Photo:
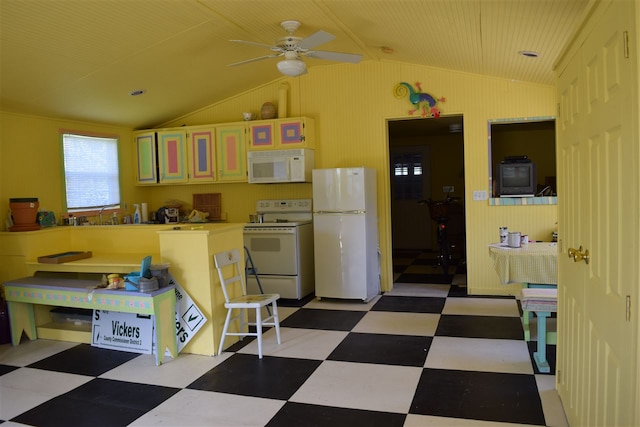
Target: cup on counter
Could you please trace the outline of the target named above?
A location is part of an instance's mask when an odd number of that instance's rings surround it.
[[[526,235],[521,235],[521,245],[527,245],[529,243],[529,239],[528,235],[524,234]]]
[[[507,244],[508,228],[509,227],[500,227],[499,230],[500,243],[503,244]]]
[[[512,248],[520,248],[521,246],[521,233],[519,232],[510,232],[508,233],[507,242],[508,246]]]

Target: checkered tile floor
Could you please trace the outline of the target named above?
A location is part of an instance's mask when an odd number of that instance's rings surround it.
[[[531,357],[535,343],[524,342],[518,302],[513,298],[472,297],[467,295],[462,274],[452,284],[396,283],[393,290],[368,303],[309,299],[300,302],[280,301],[282,344],[277,345],[273,328],[264,333],[264,359],[258,359],[256,341],[247,338],[215,357],[184,354],[157,367],[152,356],[119,352],[70,343],[43,340],[25,341],[15,348],[7,344],[0,346],[0,419],[7,425],[63,426],[239,426],[445,426],[567,425],[554,385],[554,376],[537,374]],[[553,373],[556,353],[550,345],[548,351]]]

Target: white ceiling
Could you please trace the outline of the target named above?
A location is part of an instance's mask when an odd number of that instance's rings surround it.
[[[90,0],[0,0],[0,110],[145,128],[156,125],[281,77],[276,68],[277,59],[269,59],[235,67],[227,64],[271,53],[259,47],[228,42],[233,38],[270,44],[286,34],[279,24],[284,20],[294,19],[303,22],[295,35],[305,37],[321,29],[337,36],[336,40],[316,47],[323,50],[362,54],[364,61],[396,61],[552,85],[554,81],[552,66],[561,49],[581,21],[589,0]],[[311,74],[314,66],[332,62],[315,59],[305,59]],[[517,55],[522,50],[539,52],[541,57],[534,59]],[[133,97],[128,94],[135,89],[146,89],[145,96]],[[382,46],[393,48],[394,54],[382,53]]]

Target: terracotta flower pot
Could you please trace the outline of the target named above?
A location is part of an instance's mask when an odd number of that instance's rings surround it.
[[[10,208],[14,224],[17,225],[35,224],[37,219],[37,214],[39,206],[39,202],[34,198],[25,198],[23,199],[10,199]]]

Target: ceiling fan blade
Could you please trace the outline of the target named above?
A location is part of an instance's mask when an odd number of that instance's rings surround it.
[[[250,41],[240,40],[230,40],[228,41],[233,42],[247,44],[262,47],[272,50],[276,51],[280,51],[282,49],[280,47]]]
[[[310,49],[321,44],[334,40],[336,37],[330,33],[320,30],[315,33],[301,40],[298,44],[299,47],[303,49]]]
[[[261,56],[263,57],[258,57],[238,62],[230,64],[227,65],[229,66],[236,66],[245,64],[262,60],[272,58],[273,58],[283,55],[281,54],[270,54],[272,55]]]
[[[304,54],[305,56],[318,59],[329,60],[341,62],[359,63],[363,55],[357,54],[353,54],[336,52],[324,51],[309,51]]]

